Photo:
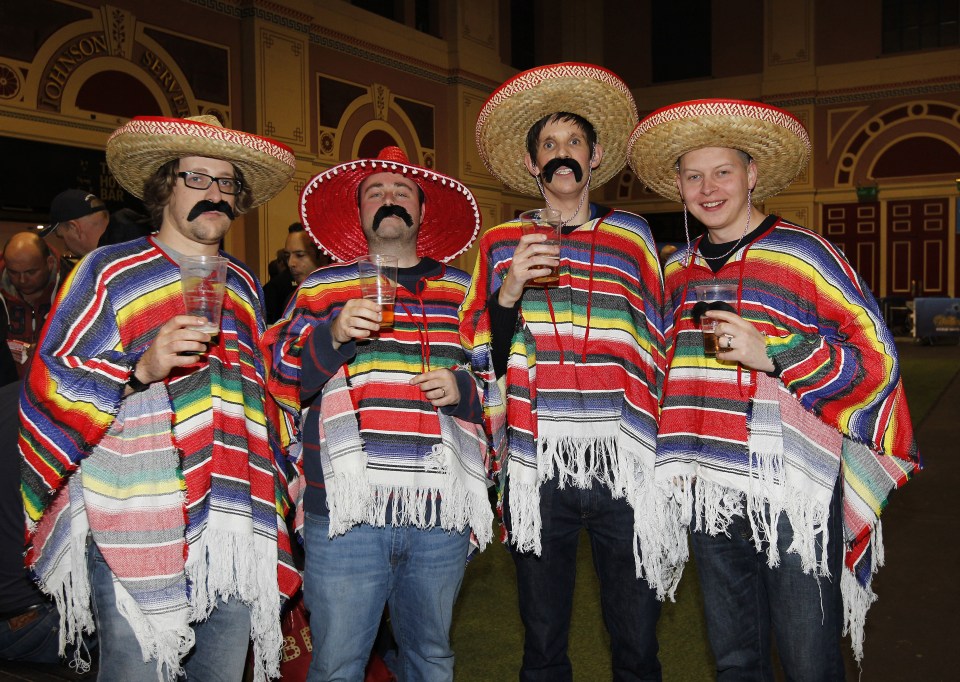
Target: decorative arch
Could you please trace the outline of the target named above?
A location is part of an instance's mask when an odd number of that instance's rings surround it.
[[[408,116],[397,106],[388,88],[381,84],[373,84],[367,90],[366,95],[356,98],[344,110],[334,135],[333,157],[342,161],[360,158],[363,141],[373,132],[381,131],[406,153],[411,162],[432,168],[433,160],[432,155],[425,153],[415,129]],[[364,150],[364,155],[369,155],[368,150]]]
[[[955,175],[960,169],[960,142],[955,138],[947,138],[940,135],[926,134],[914,134],[904,136],[886,146],[872,161],[868,171],[869,177],[879,179],[923,175]]]
[[[77,99],[82,88],[99,74],[112,71],[132,78],[156,100],[158,110],[167,116],[187,116],[200,111],[200,106],[185,75],[171,55],[146,33],[133,14],[127,11],[105,6],[98,16],[68,24],[51,35],[37,51],[20,90],[23,100],[34,104],[38,111],[51,111],[68,115],[88,116],[91,109],[78,106]],[[96,113],[116,114],[109,110]]]
[[[853,132],[836,161],[835,186],[850,186],[871,179],[870,172],[884,152],[902,140],[919,137],[927,137],[945,141],[960,154],[960,107],[947,102],[933,101],[914,101],[900,104],[883,110],[872,117],[857,130]]]
[[[361,131],[355,142],[355,150],[353,154],[353,158],[375,158],[384,147],[391,146],[399,146],[397,140],[392,131],[388,131],[381,127],[377,127],[373,129],[365,132]]]
[[[112,111],[106,108],[93,110],[79,106],[78,102],[81,98],[81,94],[91,81],[95,82],[106,74],[115,73],[130,78],[147,91],[154,101],[160,115],[173,117],[174,113],[163,91],[153,79],[146,77],[143,70],[125,59],[113,57],[104,57],[80,66],[73,72],[63,88],[60,112],[66,114],[80,115],[92,112],[129,116]],[[137,112],[141,115],[148,115],[148,112]]]

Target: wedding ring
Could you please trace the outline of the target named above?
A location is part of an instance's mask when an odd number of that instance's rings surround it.
[[[442,395],[441,397],[445,397],[446,395],[446,391],[444,387],[441,387]]]
[[[726,339],[726,345],[724,349],[727,350],[732,350],[732,342],[733,338],[731,335],[727,334],[724,338]]]

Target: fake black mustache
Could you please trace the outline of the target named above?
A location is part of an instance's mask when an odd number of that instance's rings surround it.
[[[399,205],[383,205],[376,211],[372,224],[372,231],[377,232],[382,221],[386,218],[393,216],[399,217],[409,227],[413,227],[413,221],[412,217],[404,207]]]
[[[583,170],[579,163],[574,159],[570,158],[553,158],[544,165],[542,172],[544,178],[547,183],[551,182],[554,174],[560,167],[569,167],[573,172],[577,183],[581,182],[583,175]]]
[[[234,212],[230,205],[225,201],[215,202],[208,200],[201,200],[192,208],[187,217],[187,221],[193,221],[203,213],[211,211],[218,211],[224,213],[229,219],[233,220],[235,216]]]

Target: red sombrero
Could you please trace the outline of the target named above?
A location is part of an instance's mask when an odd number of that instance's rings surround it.
[[[301,220],[306,230],[320,247],[338,261],[349,261],[368,253],[368,244],[361,227],[357,202],[357,191],[362,181],[371,175],[384,172],[397,173],[411,178],[423,191],[426,198],[417,243],[417,254],[446,262],[467,250],[479,232],[481,219],[474,197],[469,189],[457,180],[428,169],[411,164],[403,150],[391,145],[383,149],[376,159],[363,159],[342,163],[315,176],[303,188],[300,199]]]
[[[805,167],[810,156],[810,139],[802,123],[791,114],[774,106],[751,101],[723,99],[702,99],[674,104],[655,111],[643,119],[636,127],[629,140],[628,155],[630,166],[647,187],[666,198],[681,202],[676,180],[678,159],[687,152],[706,147],[727,147],[745,152],[755,159],[759,173],[752,199],[759,201],[777,194],[790,184]]]

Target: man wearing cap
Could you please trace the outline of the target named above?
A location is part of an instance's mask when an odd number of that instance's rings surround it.
[[[65,617],[61,646],[96,626],[100,639],[100,680],[173,679],[184,673],[190,679],[235,681],[242,678],[249,640],[253,641],[255,677],[279,676],[280,602],[299,587],[285,526],[285,479],[278,469],[278,436],[265,386],[264,363],[257,350],[264,327],[261,291],[251,270],[229,258],[221,329],[214,335],[190,328],[205,320],[185,314],[178,263],[186,255],[216,255],[234,216],[270,199],[285,186],[294,171],[293,151],[271,140],[221,127],[213,116],[190,118],[136,117],[112,134],[105,149],[110,170],[127,191],[143,199],[159,229],[156,235],[97,249],[78,264],[42,337],[21,400],[22,487],[31,540],[26,560]]]
[[[32,357],[44,323],[54,303],[62,278],[57,268],[57,260],[47,244],[35,232],[20,232],[13,235],[4,247],[2,272],[0,276],[0,302],[3,306],[7,328],[7,344],[16,363],[18,375],[21,379],[26,373],[29,361]]]
[[[600,586],[604,621],[610,636],[614,680],[660,680],[656,628],[661,604],[641,577],[644,492],[652,481],[663,358],[660,322],[663,283],[649,226],[640,217],[589,202],[589,191],[618,174],[626,161],[626,140],[638,117],[633,99],[623,80],[605,69],[587,64],[556,64],[521,73],[496,90],[481,111],[477,126],[478,147],[488,169],[507,186],[560,210],[563,230],[560,248],[544,245],[542,235],[524,235],[517,220],[494,227],[482,236],[473,282],[461,310],[461,330],[475,369],[485,380],[485,408],[504,490],[500,503],[517,571],[520,612],[526,631],[520,680],[571,680],[572,668],[567,649],[575,579],[577,544],[582,528],[588,530]],[[559,262],[559,285],[548,287],[531,282]]]
[[[63,240],[66,250],[61,256],[61,270],[64,275],[72,269],[78,260],[96,248],[100,239],[107,227],[110,218],[105,204],[94,194],[78,189],[68,189],[57,195],[51,203],[50,212],[50,223],[40,231],[40,236],[55,235]]]
[[[784,189],[805,168],[811,147],[803,125],[786,111],[752,101],[700,100],[664,107],[641,121],[630,139],[630,164],[644,184],[663,196],[678,201],[707,227],[706,235],[676,252],[667,262],[665,320],[669,368],[664,389],[656,468],[658,487],[672,502],[661,533],[663,573],[651,575],[663,592],[672,592],[687,554],[686,527],[690,529],[705,605],[708,630],[720,680],[772,679],[771,632],[787,679],[844,680],[840,631],[850,631],[856,658],[862,657],[864,617],[872,601],[871,578],[883,559],[879,515],[891,490],[905,483],[920,463],[899,372],[896,346],[870,291],[840,251],[820,235],[761,211],[758,203]],[[730,284],[738,295],[729,307],[696,301],[698,284]],[[716,356],[705,356],[698,319],[714,318],[719,346]]]
[[[316,270],[304,280],[284,317],[264,338],[272,349],[273,366],[269,388],[302,436],[302,465],[307,483],[303,500],[305,552],[304,593],[314,644],[309,680],[361,679],[386,603],[394,632],[399,648],[398,677],[405,680],[452,680],[454,660],[449,638],[453,607],[462,579],[472,532],[482,548],[492,535],[492,513],[487,495],[486,448],[479,391],[460,343],[456,314],[469,282],[468,274],[444,263],[469,248],[481,224],[472,193],[457,180],[411,163],[399,148],[387,147],[376,158],[343,163],[311,179],[301,194],[301,219],[308,234],[339,263]],[[380,326],[383,311],[377,303],[360,298],[357,258],[366,254],[398,257],[398,281],[393,326]]]

